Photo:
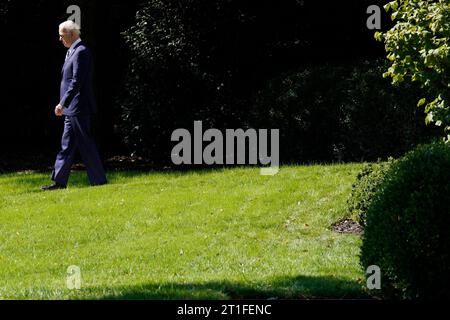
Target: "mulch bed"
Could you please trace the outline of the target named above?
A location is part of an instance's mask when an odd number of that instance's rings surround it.
[[[339,221],[332,225],[332,227],[333,231],[344,234],[357,234],[359,235],[363,233],[363,228],[359,223],[349,219],[344,219]]]

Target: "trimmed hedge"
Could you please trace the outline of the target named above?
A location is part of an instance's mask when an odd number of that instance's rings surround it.
[[[366,215],[375,194],[384,179],[386,173],[394,162],[391,157],[387,162],[370,163],[365,166],[358,175],[356,181],[352,186],[352,190],[347,202],[347,213],[352,220],[356,221],[363,226],[365,225]]]
[[[419,299],[450,298],[450,146],[441,142],[420,146],[393,164],[380,185],[367,212],[365,231],[361,251],[361,262],[364,269],[371,265],[380,266],[382,274],[382,291],[385,296],[406,299]]]

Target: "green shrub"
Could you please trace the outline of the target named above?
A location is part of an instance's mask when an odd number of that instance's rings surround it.
[[[351,219],[359,223],[364,226],[367,211],[371,203],[376,192],[383,181],[386,173],[393,163],[393,159],[391,157],[388,162],[370,163],[365,166],[358,175],[356,181],[352,186],[352,190],[347,201],[347,213]]]
[[[416,107],[416,101],[424,93],[414,85],[403,84],[394,88],[382,75],[387,63],[381,60],[355,62],[351,64],[337,63],[328,63],[320,65],[312,65],[285,73],[269,81],[264,89],[260,90],[256,96],[252,109],[250,123],[259,128],[283,128],[280,132],[283,147],[280,154],[283,160],[304,161],[375,161],[379,158],[385,158],[389,156],[400,157],[420,143],[426,143],[438,136],[433,127],[426,127],[423,118],[423,110]]]
[[[123,92],[117,101],[122,116],[118,133],[130,150],[155,162],[169,164],[171,148],[170,135],[176,128],[191,128],[194,120],[203,120],[204,129],[249,128],[278,128],[283,146],[280,151],[281,162],[373,161],[390,155],[398,157],[419,143],[427,142],[429,128],[425,127],[422,110],[416,107],[418,100],[427,95],[416,84],[404,84],[395,88],[382,75],[388,64],[382,60],[359,61],[352,59],[318,59],[309,59],[316,55],[310,44],[329,35],[328,28],[326,33],[304,32],[310,13],[319,12],[322,6],[311,1],[304,5],[299,1],[270,1],[265,5],[257,5],[252,1],[192,0],[188,1],[168,0],[144,0],[133,25],[123,34],[131,55]]]
[[[385,178],[379,187],[367,212],[366,224],[361,251],[361,263],[365,269],[372,264],[380,267],[382,274],[382,291],[385,296],[412,299],[450,298],[450,146],[441,142],[420,146],[393,164],[386,174]]]

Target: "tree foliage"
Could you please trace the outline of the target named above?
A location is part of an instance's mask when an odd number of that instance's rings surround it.
[[[427,0],[395,0],[385,5],[385,10],[391,12],[391,18],[397,22],[393,28],[384,33],[376,33],[375,38],[380,41],[384,41],[388,57],[392,64],[384,76],[391,77],[394,84],[407,80],[419,82],[423,87],[430,89],[434,93],[432,101],[428,101],[424,98],[418,102],[418,106],[426,105],[425,110],[427,123],[432,123],[443,128],[447,135],[446,139],[450,142],[450,109],[449,105],[450,91],[450,0],[431,1]]]
[[[273,1],[265,1],[259,4],[250,0],[167,0],[144,0],[141,9],[136,13],[136,23],[123,34],[131,52],[131,57],[125,93],[119,101],[122,112],[122,132],[125,142],[135,151],[151,157],[156,161],[159,155],[163,161],[169,158],[170,146],[167,139],[175,128],[192,126],[193,120],[202,120],[205,126],[220,128],[247,127],[251,94],[267,79],[284,67],[287,60],[292,65],[298,65],[298,58],[285,59],[287,52],[293,53],[310,46],[300,39],[305,37],[307,23],[299,23],[298,18],[302,13],[303,3],[292,0],[277,4]]]
[[[159,157],[162,162],[170,159],[171,145],[168,139],[174,129],[191,127],[194,120],[202,120],[205,128],[280,128],[286,152],[281,158],[285,161],[315,161],[375,159],[389,155],[401,155],[417,143],[423,126],[421,115],[417,118],[414,105],[421,95],[416,94],[418,86],[409,84],[394,89],[381,75],[384,70],[373,58],[361,65],[361,51],[353,49],[362,47],[367,35],[359,31],[360,21],[351,17],[364,11],[369,1],[352,0],[347,11],[339,2],[329,4],[319,20],[315,14],[323,11],[323,4],[316,1],[236,0],[145,0],[137,13],[134,25],[123,34],[132,53],[124,93],[118,101],[121,109],[121,134],[132,151],[155,160]],[[375,56],[385,53],[381,47],[379,54],[374,50],[368,50]]]

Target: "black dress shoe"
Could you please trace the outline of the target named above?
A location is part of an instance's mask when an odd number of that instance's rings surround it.
[[[54,184],[47,186],[43,186],[41,189],[44,191],[49,191],[62,189],[66,189],[66,187],[67,186],[63,185],[57,183],[54,183]]]

